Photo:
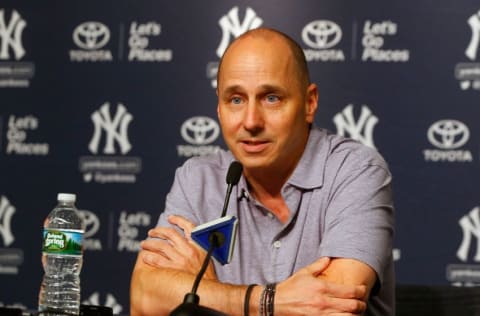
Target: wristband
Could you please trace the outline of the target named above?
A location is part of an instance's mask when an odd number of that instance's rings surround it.
[[[253,289],[256,285],[257,284],[249,284],[247,288],[245,293],[244,306],[244,316],[249,316],[249,305],[251,293]]]
[[[276,283],[270,283],[265,286],[261,294],[259,304],[259,316],[273,316],[274,314],[274,297],[276,290]]]
[[[265,288],[265,300],[264,298],[266,315],[269,316],[273,316],[274,314],[274,298],[276,290],[276,283],[270,283],[272,284],[267,284]]]

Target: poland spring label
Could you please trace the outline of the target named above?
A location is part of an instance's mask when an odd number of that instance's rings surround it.
[[[66,230],[51,229],[45,228],[43,232],[43,253],[48,254],[73,255],[82,255],[82,247],[83,231],[79,230],[65,229]]]

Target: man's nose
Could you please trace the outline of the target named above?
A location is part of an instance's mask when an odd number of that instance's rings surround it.
[[[252,101],[253,102],[249,102],[248,106],[246,108],[243,123],[245,129],[251,132],[255,132],[260,130],[263,129],[264,125],[264,114],[263,110],[261,106],[258,102]]]

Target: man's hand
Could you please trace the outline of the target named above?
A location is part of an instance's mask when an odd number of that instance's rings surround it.
[[[330,282],[321,278],[322,272],[326,270],[332,261],[328,257],[324,257],[298,271],[286,280],[278,284],[275,296],[275,315],[361,315],[366,309],[366,304],[364,300],[367,290],[366,286],[362,285],[349,285]]]
[[[199,271],[205,258],[206,252],[194,243],[191,237],[191,232],[195,225],[183,217],[173,215],[168,218],[169,223],[178,227],[184,231],[184,236],[175,229],[170,227],[156,227],[148,232],[150,239],[144,240],[141,244],[142,250],[141,254],[143,262],[153,267],[162,268],[168,268],[185,272],[196,275]],[[211,261],[205,273],[204,278],[216,280],[216,275]]]
[[[341,259],[332,259],[324,257],[298,271],[287,279],[278,283],[275,298],[275,314],[280,316],[311,315],[331,315],[342,316],[363,315],[366,309],[366,302],[371,286],[352,284],[373,284],[375,277],[373,270],[364,264],[355,260]],[[170,269],[189,274],[194,277],[200,269],[206,254],[204,250],[197,246],[191,238],[191,232],[195,225],[185,218],[178,216],[169,216],[169,223],[183,230],[183,234],[174,228],[170,227],[157,227],[149,231],[149,239],[142,242],[142,250],[139,254],[139,260],[151,268]],[[212,262],[210,262],[204,277],[216,282],[209,283],[209,287],[221,289],[229,285],[218,283]],[[231,302],[237,307],[242,301],[243,289],[239,288],[232,289],[236,294],[231,297],[239,298]],[[259,302],[261,287],[255,287],[251,302]],[[251,308],[252,313],[258,313],[258,304],[252,303]],[[217,300],[213,299],[207,305],[215,306]],[[204,294],[202,298],[206,301],[212,298]],[[219,293],[217,289],[212,291]],[[369,278],[364,278],[365,274]]]

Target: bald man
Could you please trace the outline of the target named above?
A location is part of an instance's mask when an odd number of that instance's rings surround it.
[[[238,237],[232,261],[224,266],[212,260],[199,287],[201,304],[231,315],[244,315],[244,309],[251,315],[394,315],[394,276],[391,252],[394,229],[393,206],[390,183],[391,175],[385,162],[375,150],[316,127],[314,121],[318,99],[317,86],[310,82],[308,70],[303,52],[299,45],[286,35],[273,29],[261,28],[246,32],[233,42],[222,57],[218,74],[218,116],[224,139],[229,149],[207,157],[193,157],[176,171],[174,183],[167,197],[165,210],[161,213],[157,227],[149,231],[149,239],[144,241],[133,272],[131,286],[131,315],[167,315],[182,302],[185,293],[189,292],[206,254],[190,239],[190,232],[195,226],[218,218],[223,202],[226,171],[233,160],[239,160],[244,168],[239,184],[234,188],[228,213],[239,219]]]

